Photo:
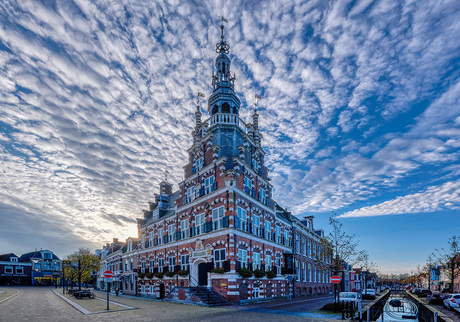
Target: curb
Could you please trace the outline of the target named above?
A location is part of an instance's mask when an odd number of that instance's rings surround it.
[[[108,310],[102,311],[92,312],[86,309],[74,302],[66,298],[57,292],[52,289],[51,289],[54,293],[66,302],[72,306],[83,314],[87,315],[105,313],[123,311],[137,309],[134,307],[126,306],[126,305],[110,301],[108,302],[110,303],[121,306],[126,308],[120,309]],[[96,299],[104,301],[106,300],[96,297]]]

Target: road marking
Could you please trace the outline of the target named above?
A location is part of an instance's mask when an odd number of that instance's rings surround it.
[[[22,292],[20,291],[19,291],[13,295],[6,298],[0,301],[0,303],[1,303],[16,296]]]

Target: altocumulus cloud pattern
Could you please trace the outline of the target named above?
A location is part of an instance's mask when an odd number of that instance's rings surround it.
[[[249,120],[254,93],[263,95],[259,108],[268,164],[271,169],[276,198],[296,214],[337,212],[344,217],[370,216],[451,210],[459,208],[460,87],[459,80],[460,26],[458,1],[250,1],[84,1],[21,1],[0,2],[0,153],[1,165],[0,196],[1,243],[11,243],[18,231],[37,240],[55,238],[63,248],[79,241],[96,246],[114,236],[127,237],[143,207],[152,197],[167,168],[171,182],[180,183],[191,139],[195,96],[198,91],[209,93],[215,43],[219,37],[219,15],[227,18],[226,38],[230,44],[237,89],[243,103],[242,117]]]

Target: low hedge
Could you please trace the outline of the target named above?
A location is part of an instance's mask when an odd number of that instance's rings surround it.
[[[239,272],[239,275],[243,277],[243,278],[247,278],[252,277],[253,273],[253,272],[248,269],[244,268],[241,268]]]
[[[169,271],[164,274],[168,277],[173,277],[175,274],[175,272],[171,271]]]

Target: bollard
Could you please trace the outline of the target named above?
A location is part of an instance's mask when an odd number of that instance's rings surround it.
[[[370,311],[368,307],[367,309],[367,313],[366,318],[367,322],[370,322]]]
[[[344,302],[342,302],[340,303],[342,314],[342,320],[346,319],[345,318],[345,314],[344,316],[345,312]]]
[[[437,322],[438,320],[438,316],[437,312],[434,312],[434,322]]]
[[[350,309],[351,310],[350,315],[351,320],[354,320],[354,302],[349,303],[351,304]]]

